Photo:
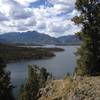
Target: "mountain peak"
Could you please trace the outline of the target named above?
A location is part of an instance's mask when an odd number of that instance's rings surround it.
[[[65,44],[79,42],[79,40],[77,36],[73,35],[63,36],[58,38],[52,37],[46,34],[40,33],[36,31],[28,31],[26,32],[11,32],[0,35],[0,41],[9,41],[9,43],[13,43],[24,44],[41,45],[50,44],[48,45],[55,44]]]

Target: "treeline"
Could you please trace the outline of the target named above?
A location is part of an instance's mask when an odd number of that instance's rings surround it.
[[[30,48],[22,47],[10,46],[8,45],[0,44],[0,57],[1,57],[8,63],[9,62],[13,62],[23,60],[38,59],[42,59],[51,57],[55,56],[54,51],[63,51],[63,49],[57,48]]]

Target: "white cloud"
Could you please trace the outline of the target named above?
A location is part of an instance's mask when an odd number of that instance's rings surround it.
[[[0,21],[8,21],[8,19],[4,14],[0,12]]]
[[[29,6],[30,3],[38,1],[39,0],[14,0],[21,4],[25,6]]]
[[[71,18],[78,14],[74,7],[75,0],[48,0],[47,2],[48,4],[52,4],[52,6],[47,6],[43,5],[37,8],[34,8],[34,6],[31,8],[29,7],[30,3],[38,1],[39,0],[0,0],[0,21],[2,21],[2,23],[0,23],[0,31],[2,32],[19,31],[23,31],[36,30],[36,31],[51,35],[52,36],[58,36],[70,34],[74,34],[76,32],[80,30],[80,28],[76,26],[75,26],[73,22],[71,22]]]
[[[32,16],[32,12],[30,10],[23,8],[20,7],[20,8],[15,7],[15,8],[10,11],[10,17],[12,17],[14,19],[26,19]]]
[[[77,1],[75,0],[48,0],[48,2],[54,5],[54,4],[58,4],[71,5],[75,5],[73,4]]]

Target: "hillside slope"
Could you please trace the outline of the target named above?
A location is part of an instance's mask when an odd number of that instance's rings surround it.
[[[56,45],[54,44],[58,45],[71,44],[80,44],[80,41],[77,36],[73,35],[64,36],[56,38],[54,37],[52,37],[48,35],[34,31],[29,31],[27,32],[21,32],[23,33],[17,32],[13,32],[2,34],[0,36],[0,43],[16,44],[33,45],[47,45],[45,44],[52,45]]]
[[[81,41],[79,40],[78,36],[74,35],[70,35],[66,36],[62,36],[58,38],[57,39],[63,44],[80,44]]]
[[[96,77],[79,77],[75,80],[76,79],[72,79],[67,77],[66,79],[60,80],[54,80],[48,83],[45,88],[44,88],[40,90],[41,98],[40,96],[39,100],[100,100],[100,76]]]
[[[6,40],[10,42],[8,43],[19,43],[23,44],[21,43],[26,44],[38,44],[36,45],[40,44],[39,45],[43,44],[41,45],[46,44],[55,44],[60,43],[59,40],[58,40],[55,38],[45,34],[39,33],[35,31],[30,32],[32,31],[27,31],[29,32],[25,32],[19,33],[21,32],[15,32],[7,33],[0,35],[0,40]]]

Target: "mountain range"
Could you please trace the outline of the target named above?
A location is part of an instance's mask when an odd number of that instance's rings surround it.
[[[49,44],[47,45],[57,44],[61,45],[66,44],[79,44],[80,42],[80,41],[77,36],[73,35],[64,36],[56,38],[54,37],[52,37],[48,35],[34,31],[29,31],[27,32],[21,32],[23,33],[17,32],[11,32],[3,34],[0,35],[0,42],[3,43],[19,44],[22,44],[31,45],[29,44],[34,45],[44,45]]]

